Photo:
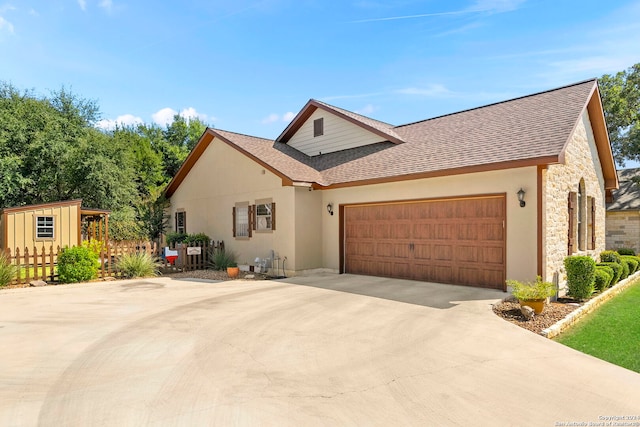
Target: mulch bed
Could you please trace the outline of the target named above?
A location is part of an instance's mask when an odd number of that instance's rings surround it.
[[[520,309],[520,304],[516,301],[504,301],[494,305],[493,310],[495,314],[516,325],[533,332],[539,334],[545,329],[553,325],[564,318],[570,313],[577,309],[581,306],[573,300],[559,298],[557,302],[552,302],[546,305],[543,313],[536,315],[530,320],[526,320]]]

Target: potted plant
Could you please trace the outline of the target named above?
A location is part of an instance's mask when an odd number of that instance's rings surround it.
[[[549,282],[544,282],[540,276],[538,276],[535,282],[522,282],[515,280],[507,280],[507,285],[512,287],[512,295],[517,298],[521,306],[528,306],[534,309],[535,314],[539,314],[543,312],[545,304],[548,298],[556,294],[556,288],[554,284]]]
[[[229,277],[233,279],[238,277],[239,273],[239,268],[236,261],[230,261],[227,267],[227,272]]]

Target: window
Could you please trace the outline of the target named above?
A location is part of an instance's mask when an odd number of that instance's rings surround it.
[[[255,229],[260,232],[271,231],[275,230],[275,203],[272,202],[270,198],[266,200],[260,200],[256,201],[255,210],[254,208],[255,216]]]
[[[186,212],[184,211],[177,211],[175,215],[175,231],[178,233],[186,233]]]
[[[319,118],[314,120],[313,125],[314,123],[314,137],[322,136],[324,133],[323,118]]]
[[[596,245],[595,236],[595,222],[596,206],[594,197],[588,197],[587,200],[588,217],[587,232],[588,233],[587,240],[587,249],[594,250]]]
[[[55,222],[54,220],[54,216],[36,216],[36,239],[54,239],[54,226]]]
[[[233,236],[237,238],[251,238],[251,230],[252,228],[250,222],[251,215],[250,214],[251,207],[249,205],[247,201],[243,203],[237,203],[233,209]]]

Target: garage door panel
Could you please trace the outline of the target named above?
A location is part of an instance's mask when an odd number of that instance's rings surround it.
[[[414,259],[419,260],[430,260],[432,257],[432,248],[431,244],[419,243],[415,243],[414,246],[413,255]]]
[[[505,276],[505,209],[504,196],[486,196],[463,199],[437,200],[351,207],[346,205],[344,212],[345,230],[345,272],[414,279],[419,280],[503,289]]]

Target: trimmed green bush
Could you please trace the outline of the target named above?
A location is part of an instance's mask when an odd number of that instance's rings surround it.
[[[597,291],[601,292],[607,288],[612,278],[607,272],[602,269],[595,269],[595,277],[594,286]]]
[[[17,269],[15,265],[13,265],[7,256],[4,252],[0,252],[0,287],[6,286],[12,282],[16,276]]]
[[[635,273],[638,269],[639,263],[637,256],[623,255],[621,257],[622,261],[627,262],[629,265],[630,275]]]
[[[217,270],[225,270],[229,267],[233,266],[237,266],[236,257],[235,253],[231,251],[217,248],[216,249],[210,248],[209,251],[209,264],[210,268]]]
[[[625,260],[621,260],[620,264],[622,267],[622,273],[620,279],[620,280],[624,280],[625,279],[629,276],[630,272],[630,264]]]
[[[182,242],[191,245],[196,245],[198,244],[203,246],[203,245],[207,244],[212,240],[206,234],[202,233],[198,233],[194,234],[188,234],[184,241]]]
[[[623,272],[623,268],[621,264],[613,262],[604,262],[602,263],[598,263],[597,266],[606,266],[612,269],[614,273],[614,276],[612,282],[611,280],[610,286],[612,286],[619,282]]]
[[[615,276],[615,274],[614,269],[609,266],[596,264],[596,270],[602,271],[607,274],[608,278],[607,285],[605,286],[610,287],[612,283]]]
[[[172,246],[178,243],[182,243],[188,238],[188,234],[184,233],[170,232],[168,232],[166,236],[166,241],[168,246]]]
[[[593,259],[587,256],[569,256],[564,259],[564,263],[567,274],[568,295],[581,300],[589,298],[594,291],[596,263]]]
[[[86,281],[96,278],[99,266],[98,255],[94,252],[86,247],[80,246],[70,248],[66,247],[59,256],[57,268],[59,279],[61,283],[72,283]]]
[[[600,256],[601,262],[614,262],[621,263],[621,257],[616,251],[608,250],[606,251],[601,252]]]
[[[150,255],[144,252],[140,252],[138,253],[127,253],[120,256],[116,264],[116,267],[125,277],[130,278],[145,277],[156,276],[159,274],[157,261]]]
[[[617,253],[621,255],[631,256],[635,256],[636,254],[634,249],[630,248],[620,248],[616,250]]]

